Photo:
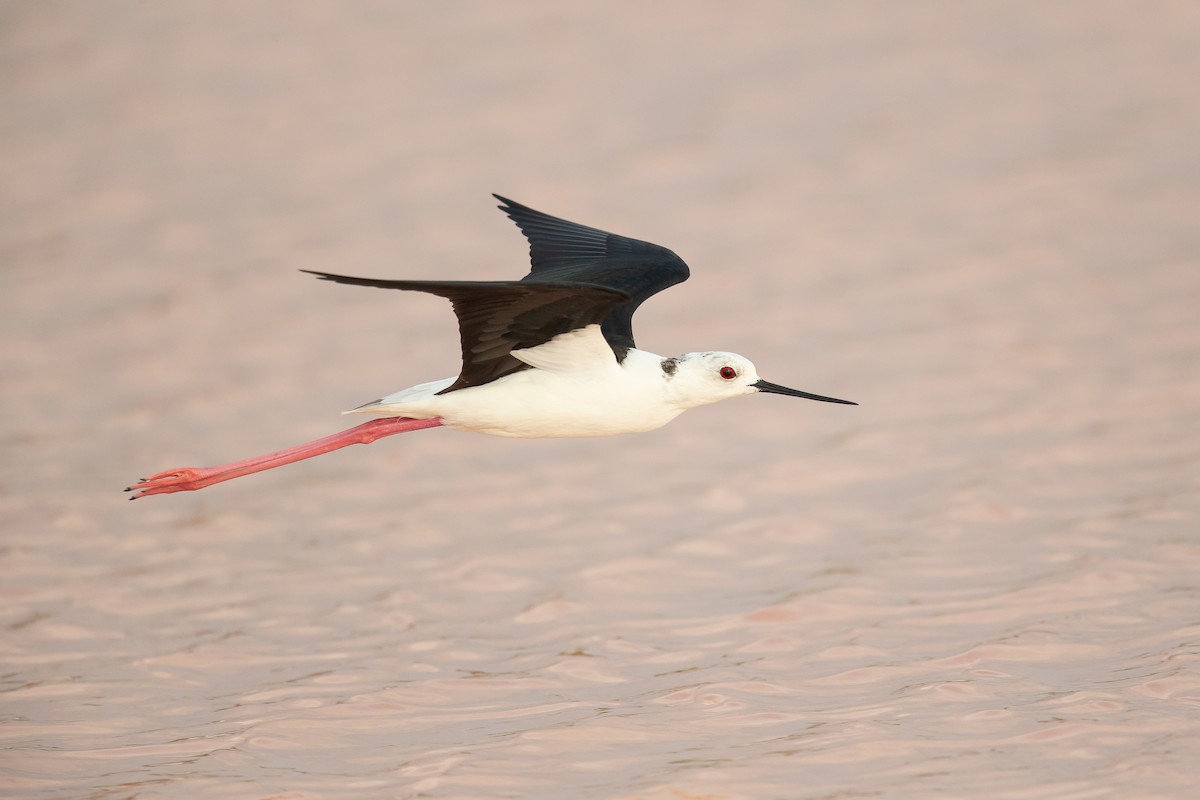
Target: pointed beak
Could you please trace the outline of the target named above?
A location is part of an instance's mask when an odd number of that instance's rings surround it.
[[[850,401],[813,394],[789,388],[762,380],[760,380],[751,385],[760,392],[771,393],[804,398],[817,401],[854,405],[858,404]]]

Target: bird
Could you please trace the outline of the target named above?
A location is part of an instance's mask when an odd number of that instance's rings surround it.
[[[343,413],[376,415],[374,419],[338,433],[274,453],[217,466],[176,468],[143,478],[125,489],[135,498],[193,490],[395,434],[440,426],[459,430],[515,438],[592,437],[649,431],[663,426],[688,409],[748,394],[769,393],[853,406],[853,402],[788,388],[762,379],[749,359],[733,353],[706,351],[666,358],[636,347],[631,318],[644,300],[689,278],[688,264],[668,248],[554,217],[498,195],[492,195],[529,242],[531,272],[517,281],[406,280],[361,278],[311,270],[300,270],[332,283],[428,293],[449,300],[458,319],[462,364],[458,376],[417,384]]]

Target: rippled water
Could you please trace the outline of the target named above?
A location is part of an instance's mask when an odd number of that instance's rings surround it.
[[[19,798],[1031,798],[1190,798],[1200,749],[1200,322],[1197,16],[1184,6],[994,4],[742,5],[250,4],[10,4],[2,9],[0,252],[2,611],[0,796]],[[493,189],[554,213],[667,244],[692,264],[694,279],[654,300],[639,315],[639,345],[666,354],[714,347],[747,353],[767,379],[862,402],[855,409],[762,396],[695,410],[656,433],[594,441],[506,441],[439,430],[398,437],[202,491],[127,503],[119,490],[137,476],[182,463],[213,463],[290,445],[346,426],[335,411],[453,370],[453,317],[441,301],[319,285],[296,267],[395,277],[505,278],[523,274],[525,245],[486,197]]]

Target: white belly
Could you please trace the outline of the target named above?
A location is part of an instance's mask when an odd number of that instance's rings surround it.
[[[445,394],[435,394],[453,382],[449,379],[428,383],[397,393],[355,411],[419,418],[441,417],[444,425],[454,429],[518,438],[603,436],[651,430],[662,426],[684,411],[685,407],[669,401],[660,356],[631,349],[623,365],[607,359],[592,369],[557,371],[533,368],[511,374],[483,386],[461,389]]]
[[[664,402],[661,394],[617,369],[603,382],[584,381],[575,376],[566,376],[530,369],[509,375],[485,386],[464,389],[431,398],[422,404],[431,416],[439,416],[448,428],[516,438],[602,436],[651,430],[666,424],[684,410]]]

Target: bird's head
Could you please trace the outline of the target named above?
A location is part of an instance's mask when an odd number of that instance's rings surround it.
[[[761,380],[753,363],[744,357],[733,353],[721,352],[687,353],[677,359],[669,359],[674,365],[664,365],[664,372],[678,404],[689,408],[755,392],[773,393],[826,402],[857,405],[853,402],[809,393]]]

